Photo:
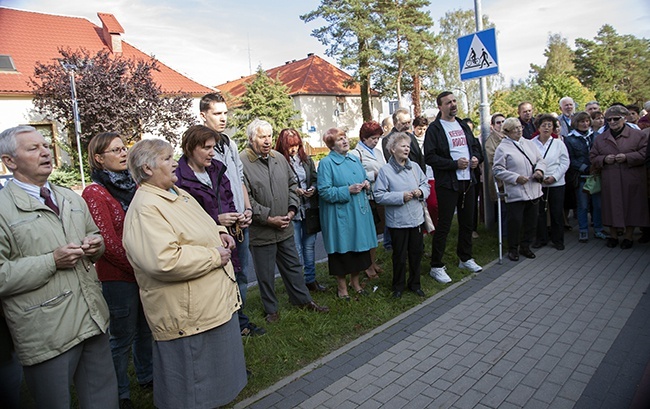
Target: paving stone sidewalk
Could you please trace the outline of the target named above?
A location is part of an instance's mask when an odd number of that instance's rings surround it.
[[[443,292],[381,327],[255,396],[237,404],[235,408],[463,408],[629,408],[650,357],[650,296],[646,295],[650,282],[650,246],[636,244],[631,250],[609,249],[598,239],[582,245],[573,235],[567,235],[567,249],[559,252],[550,247],[538,250],[536,259],[513,262],[493,263],[480,274]]]

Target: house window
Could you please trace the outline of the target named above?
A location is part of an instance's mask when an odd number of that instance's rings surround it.
[[[17,71],[17,70],[11,56],[7,55],[0,55],[0,71],[9,72],[13,72]]]
[[[337,98],[336,96],[336,101],[337,109],[338,113],[344,113],[346,110],[346,101],[344,96],[338,96]]]

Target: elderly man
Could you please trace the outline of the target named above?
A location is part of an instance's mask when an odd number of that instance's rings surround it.
[[[585,104],[585,111],[589,114],[591,115],[592,112],[600,111],[601,109],[600,105],[599,105],[598,101],[591,101]]]
[[[571,126],[571,121],[574,114],[575,108],[575,101],[570,97],[566,96],[561,98],[559,102],[561,113],[558,117],[558,120],[560,124],[560,132],[562,137],[566,137],[573,129]]]
[[[24,370],[26,382],[38,408],[70,408],[70,382],[74,383],[80,408],[118,408],[117,384],[107,333],[109,314],[93,264],[104,253],[104,243],[83,199],[72,191],[50,184],[48,180],[53,165],[50,147],[42,135],[31,126],[9,128],[0,134],[0,153],[3,163],[13,174],[13,178],[0,193],[0,297],[5,317],[14,342],[16,352]]]
[[[436,177],[436,191],[439,208],[438,212],[439,218],[432,244],[432,252],[430,276],[442,283],[452,282],[447,273],[443,258],[453,217],[456,211],[459,226],[458,235],[457,254],[460,260],[458,267],[479,273],[482,269],[472,258],[472,237],[474,204],[474,186],[477,182],[473,171],[482,160],[481,147],[468,126],[456,117],[458,109],[457,100],[453,93],[446,91],[437,95],[437,103],[440,111],[439,116],[428,128],[425,135],[424,150],[426,154],[426,163],[431,166]]]
[[[305,309],[318,312],[329,312],[328,308],[317,304],[313,301],[307,288],[303,276],[303,270],[294,242],[292,220],[299,206],[299,201],[296,192],[297,182],[288,163],[282,154],[272,149],[272,126],[266,121],[255,118],[247,128],[249,144],[240,154],[244,172],[244,179],[252,207],[253,217],[250,234],[251,252],[267,323],[279,321],[278,301],[275,292],[275,265],[277,265],[291,303]]]
[[[426,166],[424,160],[424,156],[415,136],[410,130],[411,126],[411,116],[409,110],[406,108],[398,108],[393,114],[393,122],[394,126],[390,133],[384,136],[382,140],[382,150],[387,162],[391,155],[388,149],[388,143],[392,135],[399,132],[405,132],[411,137],[409,158],[412,162],[417,163],[426,175]]]
[[[533,135],[536,131],[533,119],[533,105],[529,102],[523,102],[518,105],[518,117],[520,122],[523,129],[523,137],[526,139],[532,139]]]

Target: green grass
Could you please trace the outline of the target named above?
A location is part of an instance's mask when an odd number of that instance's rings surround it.
[[[348,302],[336,299],[336,280],[328,275],[326,263],[317,264],[317,280],[328,287],[328,292],[313,295],[316,302],[330,307],[330,314],[320,314],[301,310],[290,305],[281,279],[276,281],[276,290],[280,304],[280,321],[273,324],[266,324],[257,286],[250,288],[247,297],[246,313],[254,323],[265,328],[267,332],[264,336],[243,338],[247,366],[253,375],[234,403],[254,395],[285,377],[370,331],[424,301],[410,292],[405,292],[401,299],[391,298],[391,253],[386,251],[380,246],[377,252],[378,259],[385,271],[378,280],[363,281],[370,295],[354,297]],[[498,257],[498,242],[496,234],[479,226],[480,238],[473,241],[473,255],[479,264],[484,265]],[[456,222],[449,235],[444,259],[450,277],[456,283],[471,273],[457,269],[458,261],[455,251],[457,240]],[[431,248],[431,236],[426,236],[424,255],[422,262],[422,289],[429,297],[444,289],[445,285],[440,284],[428,276]],[[132,366],[130,372],[132,381],[131,398],[136,408],[153,408],[153,399],[151,391],[141,391],[136,382]],[[376,291],[372,292],[374,286],[378,287]]]

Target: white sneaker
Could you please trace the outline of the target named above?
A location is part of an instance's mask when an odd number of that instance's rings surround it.
[[[444,284],[449,283],[453,280],[447,275],[446,271],[446,267],[432,267],[429,273],[429,275],[437,281]]]
[[[460,261],[458,266],[460,269],[464,269],[469,270],[474,273],[478,273],[478,272],[482,271],[482,267],[477,264],[474,260],[475,259],[470,259],[464,262]]]

